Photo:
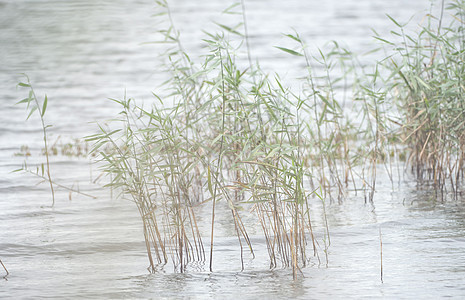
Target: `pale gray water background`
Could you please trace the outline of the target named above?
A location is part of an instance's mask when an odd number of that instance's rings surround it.
[[[352,196],[342,204],[330,204],[327,209],[331,238],[328,267],[324,262],[324,253],[320,249],[321,265],[316,258],[303,271],[304,275],[293,282],[290,269],[268,270],[265,244],[258,231],[251,233],[257,256],[255,260],[246,259],[246,270],[240,273],[239,250],[227,212],[218,218],[214,273],[207,272],[208,267],[193,264],[187,274],[176,274],[168,267],[156,274],[149,274],[141,225],[135,205],[128,201],[111,199],[109,192],[90,182],[99,174],[85,159],[53,157],[52,174],[57,181],[76,186],[98,197],[94,200],[59,190],[53,209],[47,185],[28,175],[9,172],[22,166],[25,157],[15,156],[23,145],[29,145],[33,156],[27,159],[29,166],[45,160],[40,154],[42,140],[39,122],[35,116],[25,123],[25,107],[13,105],[27,93],[15,87],[23,72],[29,75],[38,95],[47,94],[50,99],[45,121],[53,126],[50,131],[51,141],[83,136],[95,132],[94,121],[103,121],[118,112],[119,108],[106,98],[121,98],[126,94],[149,104],[153,99],[151,93],[163,80],[158,61],[159,45],[142,43],[153,41],[160,25],[151,15],[157,12],[153,1],[145,0],[86,1],[0,0],[0,258],[11,273],[6,280],[0,279],[0,299],[41,298],[141,298],[168,299],[172,298],[217,299],[296,298],[305,299],[368,298],[465,298],[465,211],[460,201],[437,202],[431,193],[417,189],[413,182],[406,180],[393,185],[381,174],[374,205],[365,204],[363,195]],[[285,74],[288,81],[298,74],[303,63],[271,47],[288,43],[281,35],[295,28],[311,46],[323,46],[328,40],[339,40],[357,53],[373,48],[371,27],[382,33],[388,33],[393,25],[385,16],[386,12],[401,21],[406,21],[415,13],[417,21],[428,11],[430,2],[425,0],[401,1],[358,0],[340,1],[266,1],[250,0],[246,2],[253,59],[259,59],[263,68]],[[214,30],[211,20],[222,21],[220,12],[231,3],[222,1],[176,1],[171,1],[173,16],[185,45],[194,58],[203,51],[201,47],[202,29]],[[315,227],[321,246],[323,229],[321,203],[313,203]],[[384,283],[380,282],[380,255],[379,232],[382,228]],[[208,224],[210,207],[206,205],[199,213],[200,220]]]

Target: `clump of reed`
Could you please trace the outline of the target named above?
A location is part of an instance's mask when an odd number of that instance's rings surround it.
[[[166,65],[170,79],[166,82],[169,93],[166,97],[154,94],[159,103],[147,109],[130,99],[113,100],[122,106],[118,129],[100,127],[101,132],[86,139],[95,143],[92,152],[100,154],[104,172],[110,175],[111,181],[108,185],[117,188],[136,203],[142,219],[151,272],[171,260],[177,270],[183,272],[191,261],[206,261],[204,242],[198,227],[195,211],[197,205],[211,202],[211,221],[209,267],[213,271],[216,203],[224,200],[228,205],[241,249],[242,269],[244,249],[248,249],[253,257],[253,248],[241,216],[244,207],[254,212],[265,236],[271,267],[283,266],[292,267],[294,275],[307,264],[310,256],[307,249],[309,242],[314,255],[317,255],[317,244],[312,228],[309,201],[314,192],[305,183],[313,177],[308,168],[311,144],[302,118],[304,102],[283,86],[278,77],[271,79],[259,69],[258,65],[251,65],[241,69],[236,62],[238,48],[231,45],[224,32],[241,36],[237,31],[225,25],[219,34],[208,34],[205,43],[209,50],[201,64],[194,64],[184,50],[174,26],[171,22],[170,29],[162,31],[163,39],[168,45]],[[171,21],[168,3],[160,1],[160,5]]]
[[[399,56],[392,55],[374,64],[373,70],[367,70],[351,52],[336,43],[326,52],[320,50],[316,56],[308,54],[305,42],[297,33],[285,35],[295,44],[294,48],[277,47],[290,55],[303,59],[307,73],[301,80],[301,89],[298,94],[286,87],[278,75],[265,74],[251,59],[243,1],[227,11],[240,7],[243,21],[236,26],[221,25],[220,33],[206,33],[205,45],[208,50],[201,63],[195,63],[184,49],[172,19],[168,4],[164,1],[157,1],[169,25],[158,42],[168,45],[164,54],[167,79],[164,92],[154,93],[156,103],[147,108],[132,99],[113,100],[122,107],[121,113],[111,126],[100,126],[100,132],[86,139],[94,143],[92,154],[99,154],[104,171],[111,178],[108,186],[119,189],[122,194],[135,202],[141,216],[151,272],[171,261],[177,271],[184,272],[192,261],[209,262],[209,270],[213,270],[215,242],[215,219],[218,201],[227,202],[241,251],[242,268],[246,248],[253,257],[254,249],[241,216],[248,211],[253,212],[265,238],[271,267],[291,267],[295,277],[314,255],[320,260],[311,217],[311,201],[321,201],[324,212],[326,198],[342,200],[349,189],[365,191],[366,201],[373,202],[376,187],[378,166],[384,166],[392,182],[394,174],[392,166],[396,156],[409,155],[408,162],[420,180],[430,180],[442,190],[447,179],[456,192],[463,178],[464,140],[463,96],[463,1],[456,1],[451,5],[460,26],[443,27],[440,23],[433,31],[432,22],[422,29],[417,38],[405,34],[402,26],[393,20],[401,30],[402,45],[398,46],[380,37],[382,41],[395,48]],[[196,219],[196,206],[211,205],[210,239],[207,247]],[[324,248],[327,263],[327,248],[330,244],[328,224],[325,218]],[[246,48],[248,67],[238,57],[244,44]],[[316,73],[315,69],[323,70],[323,74]]]
[[[395,53],[385,61],[384,65],[390,73],[384,82],[389,95],[397,105],[401,120],[401,143],[405,144],[408,155],[408,161],[412,171],[421,182],[432,186],[443,193],[449,188],[456,195],[460,191],[460,187],[463,182],[465,151],[465,100],[464,96],[465,60],[465,40],[464,29],[465,5],[464,1],[453,1],[446,7],[448,16],[452,16],[450,25],[443,26],[445,4],[442,0],[442,10],[439,19],[429,15],[423,20],[423,24],[418,34],[407,34],[404,29],[405,25],[391,19],[399,31],[393,33],[401,38],[400,44],[381,39],[394,49]]]

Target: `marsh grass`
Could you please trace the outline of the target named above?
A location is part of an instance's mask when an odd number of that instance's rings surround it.
[[[100,127],[101,132],[86,139],[95,143],[92,152],[100,154],[106,174],[111,174],[109,186],[120,189],[123,194],[131,197],[138,207],[144,226],[144,231],[151,272],[171,260],[176,270],[183,272],[190,262],[206,260],[203,238],[199,232],[194,206],[211,203],[211,222],[209,268],[213,271],[216,203],[224,200],[228,205],[240,248],[242,267],[246,250],[254,257],[253,248],[241,216],[246,208],[255,214],[265,236],[271,267],[292,267],[294,277],[310,259],[307,248],[311,247],[313,255],[317,256],[318,244],[313,233],[309,201],[315,193],[304,184],[312,176],[307,167],[310,142],[302,119],[304,102],[284,87],[277,76],[271,79],[256,64],[242,70],[236,63],[238,48],[233,47],[226,36],[231,34],[242,40],[243,36],[227,25],[219,25],[225,30],[217,34],[208,34],[204,41],[209,50],[201,64],[194,64],[183,48],[177,31],[172,23],[169,8],[166,2],[159,2],[170,24],[169,29],[160,32],[167,47],[165,66],[170,77],[166,84],[169,94],[167,98],[154,94],[159,103],[146,110],[131,99],[115,100],[122,108],[116,129]]]
[[[412,171],[420,182],[432,186],[443,198],[449,190],[457,198],[463,184],[465,135],[465,109],[464,96],[465,58],[464,19],[465,5],[463,1],[452,1],[446,8],[443,0],[441,15],[437,18],[430,15],[426,17],[418,33],[410,34],[404,30],[405,25],[392,20],[398,31],[393,33],[402,40],[398,43],[382,40],[396,51],[383,65],[391,72],[385,81],[387,91],[398,106],[398,110],[402,119],[401,126],[400,143],[405,144],[407,148],[407,159]],[[450,25],[443,26],[444,9],[447,9],[446,14],[452,16]]]
[[[415,38],[406,34],[401,24],[391,18],[400,29],[401,45],[397,46],[383,38],[377,38],[394,47],[395,53],[376,63],[372,69],[365,68],[350,51],[333,42],[328,51],[318,50],[316,54],[309,54],[305,42],[298,33],[286,34],[295,47],[275,47],[305,62],[306,75],[300,79],[302,89],[297,93],[286,87],[278,74],[270,75],[261,71],[258,63],[252,64],[244,0],[227,9],[228,14],[241,7],[242,23],[231,25],[219,24],[219,33],[207,33],[204,41],[207,52],[200,63],[194,63],[184,49],[178,32],[175,28],[167,1],[157,1],[161,11],[157,16],[166,19],[169,28],[160,31],[162,39],[157,43],[166,44],[165,71],[168,76],[163,94],[154,93],[157,103],[147,109],[130,99],[114,100],[123,108],[113,127],[100,127],[101,132],[86,139],[95,143],[92,152],[100,154],[104,172],[110,175],[110,187],[118,189],[136,203],[142,219],[151,272],[171,260],[176,271],[184,272],[189,263],[196,261],[205,262],[207,256],[195,213],[196,206],[211,204],[209,270],[213,271],[217,201],[225,201],[229,208],[239,244],[242,264],[247,251],[254,257],[254,251],[241,215],[249,211],[254,214],[265,238],[271,268],[292,267],[294,278],[313,256],[321,263],[318,251],[321,247],[314,234],[311,216],[311,201],[319,201],[323,204],[325,231],[322,241],[327,264],[330,238],[325,209],[326,199],[342,201],[349,190],[364,191],[366,201],[373,202],[376,190],[377,168],[383,166],[393,182],[395,157],[408,156],[408,162],[420,180],[430,180],[442,191],[447,178],[456,193],[459,189],[459,182],[463,175],[463,53],[463,2],[455,2],[451,6],[460,25],[442,28],[440,22],[434,30],[430,21]],[[241,67],[239,55],[245,44],[248,66]]]
[[[321,264],[319,250],[323,250],[328,265],[328,248],[331,243],[326,212],[327,199],[341,202],[349,191],[364,192],[366,202],[374,202],[378,167],[385,167],[392,183],[395,176],[394,163],[404,156],[419,180],[430,182],[442,192],[448,179],[455,194],[459,192],[463,176],[464,145],[463,62],[463,3],[457,0],[450,7],[455,13],[456,23],[447,28],[429,21],[416,38],[406,34],[403,25],[392,19],[400,31],[401,45],[377,37],[395,50],[371,68],[364,67],[353,53],[333,41],[329,49],[309,53],[306,43],[296,32],[285,35],[294,46],[276,48],[304,62],[306,75],[299,79],[302,88],[296,92],[287,87],[278,74],[266,74],[253,62],[249,42],[244,0],[232,6],[225,12],[241,14],[241,23],[231,25],[219,24],[220,32],[205,33],[204,44],[206,51],[199,62],[194,62],[185,50],[166,1],[156,1],[161,11],[157,16],[168,27],[159,31],[161,38],[157,43],[164,45],[164,68],[167,78],[162,91],[154,93],[155,104],[147,108],[130,98],[111,99],[121,107],[121,113],[108,125],[99,125],[100,133],[86,137],[93,144],[91,153],[99,158],[103,172],[110,176],[108,186],[135,202],[142,221],[150,271],[154,272],[170,262],[176,271],[185,272],[191,262],[208,263],[210,272],[214,270],[217,203],[221,201],[227,204],[237,237],[243,270],[245,256],[254,257],[254,248],[242,218],[243,214],[253,213],[265,239],[271,268],[291,267],[295,278],[314,256]],[[197,207],[210,205],[211,211],[209,246],[205,246],[205,240],[196,216]],[[315,200],[323,206],[324,230],[321,246],[315,235],[311,213]],[[248,64],[244,66],[241,54],[245,49]],[[24,102],[37,101],[33,93]]]

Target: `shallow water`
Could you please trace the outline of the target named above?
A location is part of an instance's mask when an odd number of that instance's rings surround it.
[[[157,61],[158,45],[145,43],[156,39],[157,21],[150,16],[156,12],[152,0],[83,1],[0,1],[0,188],[0,258],[11,273],[5,281],[0,278],[0,298],[156,298],[301,298],[431,298],[446,297],[461,298],[465,296],[465,212],[460,201],[437,202],[432,194],[418,188],[409,180],[391,185],[386,176],[380,176],[374,205],[365,204],[363,195],[353,195],[342,204],[330,203],[327,208],[331,242],[326,266],[323,250],[319,250],[321,263],[315,257],[299,279],[293,281],[291,271],[286,269],[269,270],[265,243],[258,231],[250,231],[257,258],[252,260],[246,254],[245,271],[240,271],[239,248],[226,214],[218,220],[213,273],[200,264],[192,264],[186,274],[173,273],[169,266],[155,274],[149,274],[141,225],[136,207],[129,201],[117,200],[93,182],[99,172],[84,159],[53,156],[52,175],[59,182],[77,187],[98,197],[94,199],[58,190],[53,209],[47,185],[28,175],[10,172],[21,167],[25,157],[15,155],[23,144],[29,146],[32,156],[27,159],[29,166],[43,161],[40,151],[42,140],[39,121],[33,117],[25,123],[25,108],[13,104],[26,96],[24,91],[15,87],[23,72],[29,75],[39,95],[47,94],[50,101],[45,120],[54,126],[50,129],[51,142],[61,137],[62,141],[92,133],[95,129],[94,121],[101,121],[113,116],[120,109],[106,98],[122,98],[125,94],[147,103],[153,100],[151,93],[163,79]],[[385,16],[385,12],[404,22],[414,14],[419,21],[429,8],[429,1],[335,1],[252,1],[246,1],[253,58],[260,59],[263,68],[286,74],[288,82],[300,73],[302,63],[272,47],[288,43],[281,35],[295,28],[313,48],[333,39],[344,42],[356,52],[366,51],[374,45],[370,26],[380,33],[388,33],[392,24]],[[211,20],[230,22],[219,14],[228,5],[220,1],[178,1],[171,1],[174,19],[186,46],[194,58],[203,51],[199,41],[203,36],[201,29],[214,29]],[[317,235],[322,246],[323,227],[320,203],[313,203]],[[380,229],[382,234],[384,283],[380,281]],[[199,219],[209,220],[209,206],[199,212]]]

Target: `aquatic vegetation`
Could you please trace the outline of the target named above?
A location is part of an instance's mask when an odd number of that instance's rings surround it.
[[[20,148],[19,152],[17,152],[16,151],[15,156],[22,156],[27,157],[31,156],[31,152],[29,146],[27,145],[22,145]]]
[[[21,100],[16,104],[26,104],[26,108],[28,111],[28,115],[26,120],[30,118],[32,114],[36,111],[39,115],[42,127],[44,144],[46,160],[46,167],[43,163],[41,166],[40,172],[37,170],[36,174],[41,177],[46,178],[49,183],[52,197],[52,207],[55,203],[55,196],[50,169],[50,164],[48,148],[47,137],[47,129],[52,125],[45,125],[44,117],[47,107],[48,100],[46,95],[41,105],[38,99],[27,75],[24,75],[27,82],[20,82],[17,86],[27,88],[29,89],[28,97]],[[25,163],[23,168],[25,171],[29,171]]]
[[[413,172],[420,182],[431,185],[443,195],[450,188],[455,196],[460,192],[463,179],[465,152],[465,117],[464,88],[463,81],[465,77],[465,46],[464,25],[465,3],[461,1],[452,1],[447,8],[452,17],[451,24],[443,26],[444,0],[441,5],[443,10],[439,18],[428,16],[417,34],[407,34],[404,29],[404,25],[392,20],[399,32],[394,33],[402,39],[400,43],[382,40],[395,50],[393,55],[384,61],[383,65],[390,73],[384,81],[389,96],[393,103],[397,104],[400,117],[398,121],[401,125],[400,138],[399,142],[405,145],[408,156],[408,162]]]
[[[195,206],[210,202],[212,208],[209,269],[213,271],[216,203],[225,200],[230,210],[241,250],[241,258],[246,247],[253,257],[253,248],[241,216],[245,207],[254,212],[265,236],[271,267],[284,266],[292,267],[296,276],[300,268],[308,263],[307,243],[311,245],[313,255],[317,255],[317,244],[312,228],[309,200],[316,193],[304,184],[312,176],[307,167],[310,142],[302,118],[304,102],[284,88],[278,77],[271,79],[256,65],[241,69],[236,62],[236,50],[225,37],[225,32],[208,35],[205,41],[209,51],[200,65],[195,65],[184,51],[177,32],[172,24],[169,30],[162,31],[164,41],[175,46],[167,51],[167,71],[171,75],[167,85],[170,95],[165,99],[158,95],[154,95],[160,103],[147,110],[131,99],[113,100],[123,107],[117,129],[100,127],[101,133],[86,138],[96,144],[91,152],[99,152],[104,165],[103,170],[110,175],[111,181],[108,185],[120,189],[122,193],[132,197],[138,208],[143,221],[151,272],[155,270],[158,264],[166,264],[170,255],[175,268],[182,272],[192,260],[205,260],[204,243],[199,231],[195,215]],[[223,25],[222,29],[241,37],[235,30]],[[165,1],[160,3],[169,17],[169,9]]]
[[[278,74],[268,74],[262,71],[258,63],[252,63],[244,0],[230,7],[225,12],[241,14],[241,22],[233,26],[218,23],[220,30],[215,33],[204,33],[204,56],[193,59],[185,50],[166,1],[156,1],[162,12],[157,15],[168,27],[159,31],[161,38],[157,43],[164,45],[163,65],[167,80],[159,91],[154,92],[154,104],[144,106],[131,98],[111,99],[122,108],[120,114],[107,125],[99,125],[99,132],[86,138],[86,142],[93,143],[90,155],[97,158],[102,170],[110,178],[107,185],[135,203],[142,221],[150,272],[154,272],[170,262],[176,271],[185,272],[192,262],[208,263],[210,271],[214,271],[216,220],[220,203],[227,207],[240,249],[241,269],[246,256],[254,257],[254,249],[243,216],[252,214],[265,240],[271,268],[291,267],[295,278],[313,257],[321,263],[319,250],[323,250],[328,265],[328,248],[331,243],[325,205],[327,200],[341,202],[349,191],[363,191],[366,202],[373,202],[377,184],[377,168],[385,167],[392,182],[394,177],[393,165],[404,157],[420,181],[430,183],[441,192],[450,186],[457,195],[463,182],[464,154],[464,70],[463,1],[456,1],[448,7],[455,12],[456,22],[445,28],[431,16],[426,17],[427,23],[416,36],[406,34],[403,25],[392,19],[399,29],[400,45],[378,36],[386,45],[387,57],[368,68],[362,65],[354,54],[334,41],[328,48],[311,55],[303,38],[296,32],[285,35],[295,47],[275,47],[288,54],[303,59],[306,75],[299,80],[301,90],[295,91],[287,87]],[[58,144],[48,145],[44,117],[48,98],[40,105],[29,80],[19,85],[30,89],[29,96],[18,103],[26,103],[30,117],[37,109],[42,122],[46,161],[35,174],[49,182],[54,203],[54,186],[65,187],[52,181],[48,157],[59,152]],[[324,228],[321,247],[314,231],[311,208],[314,203],[322,204]],[[209,225],[209,243],[205,242],[204,224],[198,224],[197,208],[211,205],[211,219]],[[87,152],[87,144],[77,140],[61,147],[62,155],[79,156]],[[380,232],[381,282],[383,279],[381,230]],[[29,149],[25,148],[20,152],[27,157]],[[248,58],[240,57],[244,49]],[[23,170],[33,173],[24,165]]]
[[[70,157],[87,157],[89,154],[88,144],[82,139],[76,138],[69,140],[64,140],[60,135],[55,140],[49,147],[49,148],[46,152],[44,148],[42,151],[45,155],[48,151],[49,155],[57,156],[58,155]]]
[[[36,166],[35,170],[30,168],[25,160],[21,168],[13,171],[14,172],[24,172],[36,176],[49,184],[52,197],[52,206],[55,205],[55,186],[69,191],[71,198],[71,193],[75,193],[92,198],[96,198],[96,197],[78,189],[61,184],[52,179],[50,168],[50,156],[58,154],[57,141],[53,145],[49,146],[47,131],[52,125],[45,125],[44,118],[48,103],[48,99],[45,95],[44,100],[41,104],[36,95],[33,87],[27,75],[24,75],[26,79],[26,82],[20,82],[17,86],[29,89],[28,97],[21,100],[16,104],[26,104],[26,108],[28,112],[27,120],[37,111],[40,118],[42,128],[44,145],[43,152],[47,161]],[[61,155],[76,156],[87,155],[87,145],[83,144],[79,139],[75,139],[74,144],[70,143],[61,146]],[[27,157],[31,156],[28,145],[23,145],[20,150],[20,152],[14,155]]]
[[[169,79],[165,82],[166,94],[154,94],[158,103],[147,109],[132,99],[115,100],[122,108],[117,127],[100,127],[101,132],[86,139],[95,143],[92,153],[100,153],[104,172],[110,175],[110,185],[133,199],[139,210],[143,223],[151,271],[171,260],[177,270],[183,272],[191,261],[206,261],[205,247],[195,216],[195,206],[211,203],[211,219],[209,267],[213,271],[216,204],[224,200],[229,207],[243,258],[245,247],[253,254],[253,248],[241,216],[245,208],[254,213],[265,237],[271,266],[292,267],[294,276],[309,260],[308,248],[318,257],[318,244],[312,228],[310,200],[325,202],[326,198],[342,200],[351,184],[353,189],[367,192],[366,199],[372,202],[376,188],[376,170],[382,164],[393,181],[393,157],[409,154],[408,161],[420,179],[429,176],[442,189],[447,177],[456,191],[463,170],[462,65],[463,30],[461,26],[442,29],[440,23],[436,33],[429,27],[424,27],[416,40],[402,32],[404,47],[396,47],[400,60],[393,55],[375,64],[372,71],[366,71],[351,52],[335,43],[328,53],[319,50],[318,57],[307,54],[305,43],[298,33],[285,35],[297,44],[295,49],[276,47],[286,53],[303,58],[308,74],[302,79],[302,89],[297,93],[285,87],[278,74],[271,76],[262,72],[258,64],[252,64],[243,1],[239,4],[244,22],[235,26],[220,25],[220,33],[206,33],[205,44],[207,51],[203,62],[195,64],[183,48],[179,33],[173,24],[168,4],[164,1],[157,1],[169,23],[168,29],[160,31],[163,43],[167,44],[165,67]],[[245,43],[249,67],[240,67],[238,54]],[[323,247],[326,255],[330,240],[327,220]],[[347,86],[351,87],[351,105],[341,106],[347,93]],[[452,8],[459,8],[456,18],[461,18],[463,5],[458,2]],[[346,81],[344,93],[339,93],[335,85]],[[324,75],[314,73],[314,63],[324,70]],[[336,67],[340,69],[335,78],[333,71]],[[398,104],[397,110],[392,110],[393,103]]]

